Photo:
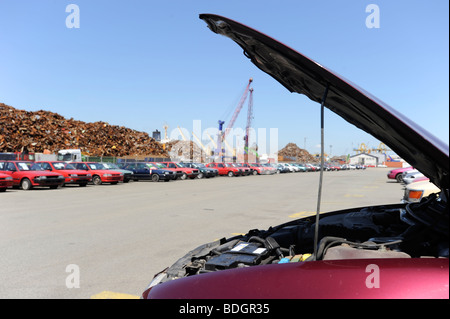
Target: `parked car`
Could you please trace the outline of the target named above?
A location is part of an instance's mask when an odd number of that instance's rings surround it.
[[[227,166],[231,166],[239,169],[239,175],[242,176],[246,176],[251,175],[252,172],[250,168],[244,166],[238,163],[226,163]]]
[[[140,162],[135,162],[131,163],[128,163],[121,167],[124,169],[133,172],[132,177],[131,175],[132,180],[136,181],[143,180],[150,180],[154,182],[164,181],[168,182],[176,179],[176,173],[170,170],[166,169],[162,169],[158,167],[152,163]]]
[[[203,178],[208,178],[218,176],[218,170],[216,169],[210,168],[205,165],[206,164],[200,163],[182,163],[184,166],[200,170],[198,176],[196,177],[200,179]]]
[[[278,165],[277,163],[275,167],[277,170],[277,172],[282,173],[286,173],[290,172],[290,169],[289,168],[285,166],[280,163],[278,163]]]
[[[85,187],[92,179],[92,175],[84,170],[78,170],[72,165],[65,162],[59,161],[39,161],[35,163],[38,163],[45,171],[53,171],[57,173],[61,174],[65,177],[63,186],[67,184],[77,184],[81,187]]]
[[[218,174],[222,176],[230,176],[228,177],[238,176],[242,173],[241,172],[238,168],[232,166],[228,166],[224,163],[220,163],[212,162],[214,163],[210,163],[206,164],[207,167],[216,169],[218,170]]]
[[[189,178],[194,179],[198,176],[199,172],[199,170],[195,168],[185,167],[183,164],[174,162],[161,162],[162,165],[164,165],[169,169],[173,169],[182,173],[180,177],[183,180]]]
[[[103,169],[115,171],[121,173],[123,173],[123,181],[124,183],[128,183],[132,178],[133,172],[129,170],[124,169],[118,166],[118,165],[114,163],[104,162],[99,163],[102,165]]]
[[[403,178],[403,177],[402,173],[406,171],[410,171],[414,169],[413,167],[409,166],[407,167],[401,168],[397,168],[389,171],[387,175],[388,180],[389,179],[394,179],[398,181],[396,182],[402,182]]]
[[[142,298],[198,299],[205,298],[235,299],[370,298],[438,298],[449,299],[449,202],[449,151],[448,146],[381,101],[340,76],[292,49],[257,31],[227,18],[203,13],[200,17],[207,23],[211,31],[229,37],[239,45],[251,62],[285,86],[289,91],[304,94],[379,140],[426,175],[441,191],[438,196],[430,196],[419,203],[374,205],[322,213],[315,218],[307,217],[264,229],[251,228],[246,234],[216,240],[189,251],[171,266],[157,274],[143,293]],[[194,229],[192,235],[200,230]]]
[[[28,161],[2,161],[0,164],[0,171],[5,174],[11,176],[13,180],[13,186],[20,187],[24,190],[29,190],[35,187],[43,186],[55,189],[64,184],[64,176],[58,173],[45,171],[39,164]]]
[[[79,170],[83,170],[92,175],[92,183],[95,185],[100,185],[104,183],[117,184],[123,181],[123,173],[118,172],[106,169],[104,169],[102,164],[94,162],[71,162],[72,166]]]
[[[253,175],[260,175],[264,172],[264,168],[259,165],[260,164],[250,163],[242,163],[242,166],[250,169]]]
[[[12,176],[8,175],[9,174],[0,173],[0,192],[3,192],[7,190],[7,188],[12,187],[13,185],[13,180]],[[0,164],[1,166],[1,162]]]
[[[425,181],[414,182],[407,185],[406,186],[404,191],[404,195],[402,199],[402,203],[419,203],[422,199],[427,197],[432,194],[440,194],[440,189],[435,185],[428,180],[423,180]]]
[[[407,174],[403,176],[403,183],[408,184],[409,184],[417,180],[418,179],[426,177],[421,172],[417,171],[416,172],[412,172]]]

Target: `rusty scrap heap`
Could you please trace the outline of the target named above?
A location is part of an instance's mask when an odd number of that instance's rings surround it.
[[[278,152],[279,160],[280,161],[291,161],[306,162],[306,163],[315,161],[315,157],[312,155],[307,151],[298,147],[295,143],[288,143],[285,147]]]
[[[94,156],[127,156],[144,155],[167,156],[161,144],[156,141],[144,132],[137,131],[121,126],[111,125],[105,122],[97,122],[89,123],[66,118],[56,113],[41,110],[34,112],[19,110],[0,102],[0,152],[14,152],[26,149],[30,152],[40,153],[47,150],[54,153],[61,149],[80,149],[84,153]]]

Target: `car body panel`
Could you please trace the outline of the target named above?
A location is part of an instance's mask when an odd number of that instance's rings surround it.
[[[447,259],[406,259],[378,259],[334,260],[303,262],[258,266],[254,267],[226,270],[170,281],[152,288],[148,297],[155,299],[177,298],[196,299],[313,299],[327,298],[339,299],[378,298],[449,298],[448,285],[442,288],[442,282],[449,282],[449,264]],[[404,289],[398,289],[399,285]]]
[[[0,192],[2,192],[6,190],[8,188],[13,186],[13,180],[11,176],[7,174],[1,173],[0,171]]]

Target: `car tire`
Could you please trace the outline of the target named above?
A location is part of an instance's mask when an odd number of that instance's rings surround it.
[[[27,178],[24,178],[21,182],[21,188],[24,190],[28,190],[32,189],[32,185],[31,181]]]
[[[253,175],[257,175],[258,173],[255,169],[253,172]]]
[[[151,177],[152,182],[159,182],[159,180],[160,178],[158,174],[153,174]]]
[[[100,176],[96,175],[92,177],[92,181],[94,185],[100,185],[102,184],[102,180],[101,180]]]
[[[185,173],[183,173],[180,177],[181,180],[186,180],[187,178],[187,174]]]
[[[203,173],[199,173],[197,176],[198,179],[202,179],[204,176],[204,174]]]
[[[401,174],[397,174],[396,177],[397,182],[401,183],[403,180],[403,175],[400,173]]]
[[[226,174],[230,177],[233,177],[235,174],[231,171],[230,171]]]

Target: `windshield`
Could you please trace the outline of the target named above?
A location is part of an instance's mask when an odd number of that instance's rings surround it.
[[[58,170],[74,170],[76,169],[73,165],[64,163],[65,162],[53,162],[52,164],[55,169]]]
[[[225,166],[228,167],[234,167],[232,164],[228,163],[226,163]]]
[[[205,164],[201,163],[193,163],[193,166],[197,168],[206,168]]]
[[[146,163],[146,164],[149,168],[156,169],[161,168],[159,167],[158,167],[155,165],[151,163]]]
[[[89,163],[88,165],[92,170],[96,170],[105,169],[103,165],[104,164],[98,163]]]
[[[120,169],[116,164],[112,163],[101,163],[104,169]]]
[[[17,162],[17,167],[18,167],[20,171],[42,171],[43,169],[39,164],[30,162]]]
[[[178,163],[174,164],[179,167],[188,167],[183,165],[185,164]]]
[[[160,163],[155,163],[153,164],[159,168],[166,168],[168,167],[164,164]]]

